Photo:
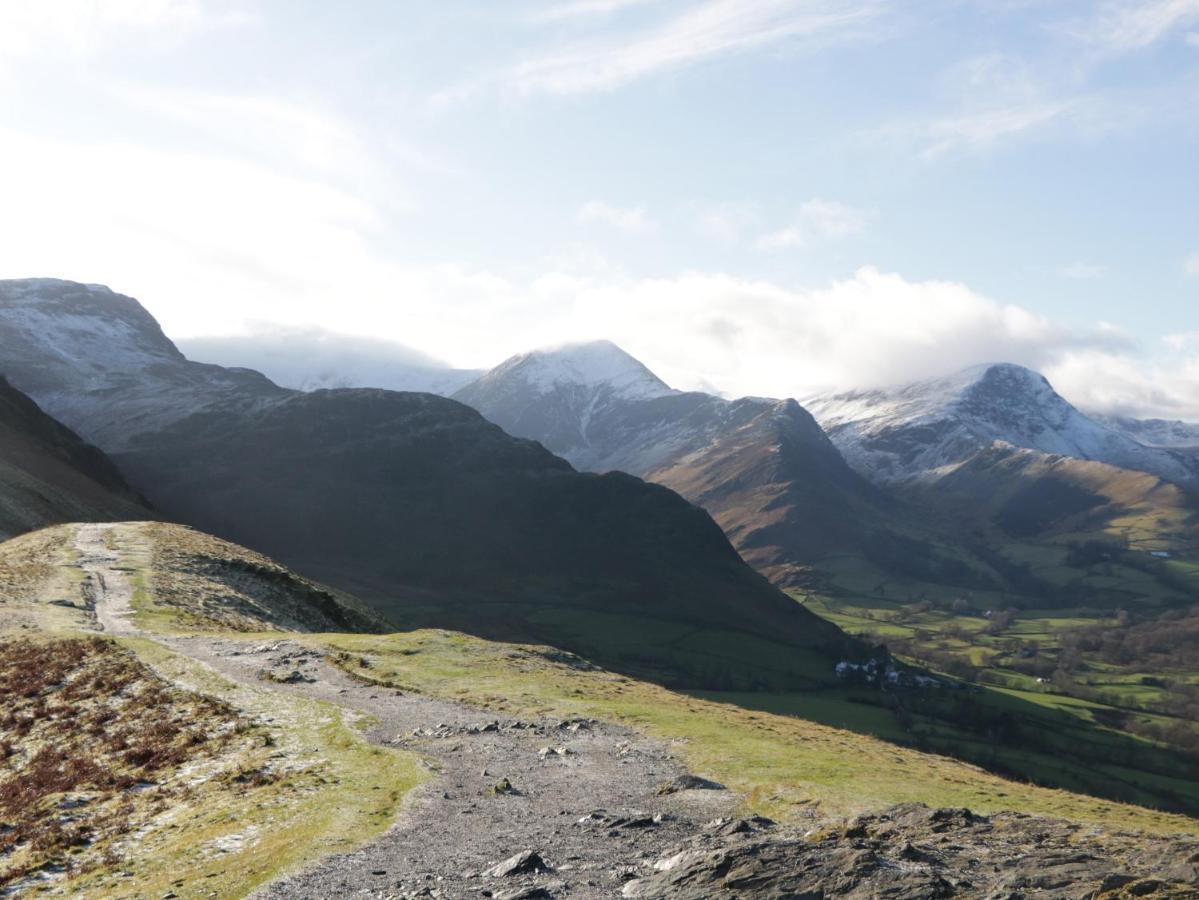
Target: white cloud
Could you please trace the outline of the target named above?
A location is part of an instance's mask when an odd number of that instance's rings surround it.
[[[92,54],[111,46],[131,33],[152,34],[158,39],[184,36],[197,31],[245,25],[257,20],[250,4],[208,0],[36,0],[0,0],[0,57],[10,58],[64,54]]]
[[[1074,280],[1093,280],[1101,278],[1107,274],[1107,266],[1077,261],[1058,269],[1058,274],[1062,277]]]
[[[1190,255],[1183,261],[1183,269],[1185,274],[1192,277],[1199,277],[1199,252]]]
[[[459,100],[495,86],[522,95],[544,94],[566,95],[607,91],[658,73],[689,67],[723,55],[738,53],[786,41],[810,45],[846,40],[859,35],[882,12],[881,0],[704,0],[658,24],[633,33],[619,33],[566,45],[528,59],[494,75],[442,92],[433,98],[436,103]]]
[[[737,243],[746,231],[755,226],[759,217],[752,207],[727,204],[702,210],[696,216],[694,227],[697,233],[709,239],[726,243]]]
[[[1018,135],[1049,123],[1058,118],[1068,107],[1066,103],[1047,102],[987,110],[942,118],[929,123],[923,128],[926,145],[921,154],[922,158],[931,159],[959,149],[974,150],[988,148],[1002,139]]]
[[[1165,38],[1176,30],[1199,19],[1199,0],[1111,0],[1098,6],[1098,13],[1084,22],[1075,23],[1070,30],[1073,35],[1110,53],[1121,54],[1143,49]]]
[[[609,16],[627,9],[650,5],[662,0],[573,0],[573,2],[562,2],[555,0],[549,7],[534,14],[533,21],[539,23],[550,23],[595,17]]]
[[[389,222],[375,204],[314,177],[286,176],[254,161],[165,152],[137,146],[56,142],[0,131],[0,196],[22,215],[0,217],[0,277],[50,275],[106,284],[140,298],[174,337],[240,332],[250,319],[392,339],[463,367],[488,366],[529,347],[604,337],[616,340],[681,388],[715,384],[731,394],[802,395],[818,390],[904,381],[987,361],[1008,360],[1047,370],[1071,397],[1186,415],[1195,404],[1195,345],[1179,337],[1178,361],[1160,369],[1139,367],[1131,340],[1108,327],[1080,333],[1015,305],[997,303],[959,283],[910,280],[869,268],[822,288],[801,290],[725,274],[694,272],[662,278],[631,278],[603,265],[570,263],[521,278],[455,265],[404,265],[389,255]]]
[[[585,224],[592,223],[605,224],[633,234],[643,234],[656,231],[658,227],[642,207],[622,208],[598,201],[592,201],[582,205],[577,214],[578,221]]]
[[[1096,412],[1145,418],[1180,419],[1199,422],[1199,344],[1193,341],[1163,358],[1151,359],[1136,355],[1095,351],[1071,353],[1046,370],[1046,375],[1060,392],[1079,407]]]
[[[1163,338],[1163,342],[1167,347],[1176,352],[1180,352],[1190,351],[1199,353],[1199,331],[1193,331],[1191,332],[1181,333],[1169,335]]]
[[[777,231],[766,234],[758,238],[757,245],[760,249],[769,250],[793,249],[806,246],[816,239],[839,240],[855,235],[863,231],[871,219],[875,217],[874,212],[856,208],[837,201],[814,198],[802,204],[793,223]]]

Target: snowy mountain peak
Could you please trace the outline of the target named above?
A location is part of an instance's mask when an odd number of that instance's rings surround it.
[[[0,333],[10,354],[32,344],[57,355],[62,365],[70,369],[101,362],[108,369],[137,370],[156,363],[183,361],[182,355],[162,331],[155,319],[135,299],[113,292],[107,287],[46,278],[0,281]]]
[[[676,393],[642,363],[610,341],[600,340],[532,351],[510,358],[483,378],[490,382],[519,381],[523,386],[539,395],[545,395],[562,388],[605,389],[613,395],[630,399],[646,399]]]
[[[138,301],[103,287],[53,279],[0,280],[0,344],[4,349],[3,367],[15,387],[35,398],[42,409],[90,441],[112,450],[136,439],[138,429],[150,429],[184,417],[221,396],[235,394],[240,397],[278,395],[282,391],[255,371],[224,369],[189,362],[164,333],[152,315]],[[130,417],[129,411],[137,409],[141,415]]]
[[[1101,461],[1124,468],[1150,472],[1179,483],[1192,483],[1197,475],[1191,465],[1175,455],[1145,446],[1123,434],[1084,415],[1058,394],[1041,374],[1014,364],[993,364],[973,367],[945,377],[930,379],[895,388],[818,397],[805,403],[852,465],[864,474],[882,482],[935,477],[996,442],[1053,455]]]

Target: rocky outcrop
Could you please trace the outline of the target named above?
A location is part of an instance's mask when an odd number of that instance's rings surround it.
[[[907,900],[960,897],[1012,900],[1028,897],[1056,900],[1147,897],[1199,898],[1199,841],[1183,837],[1171,838],[1108,832],[1078,824],[1013,813],[979,816],[964,809],[933,809],[913,803],[806,834],[778,827],[764,818],[714,823],[682,849],[657,861],[655,874],[628,882],[623,896],[656,900],[714,900],[738,898],[835,898]]]

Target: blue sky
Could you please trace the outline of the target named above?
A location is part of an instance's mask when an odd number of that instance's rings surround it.
[[[0,0],[0,274],[74,277],[138,296],[177,337],[302,325],[393,339],[460,365],[483,366],[535,345],[605,336],[618,341],[680,386],[708,385],[731,393],[796,394],[934,375],[967,364],[1007,358],[1044,369],[1068,397],[1091,407],[1199,419],[1199,0],[924,0],[560,0],[556,2],[224,2],[197,0]]]

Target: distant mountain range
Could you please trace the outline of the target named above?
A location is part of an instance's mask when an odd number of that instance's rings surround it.
[[[1185,452],[1148,446],[1075,410],[1037,373],[1012,365],[986,366],[888,391],[859,392],[806,400],[816,419],[795,401],[748,398],[732,401],[702,393],[674,391],[636,359],[606,341],[521,354],[454,394],[511,433],[537,440],[581,469],[625,471],[668,486],[709,511],[748,561],[783,586],[804,585],[833,557],[856,553],[886,572],[918,575],[925,580],[980,584],[995,576],[990,565],[959,555],[955,522],[1025,537],[1074,529],[1085,535],[1153,514],[1161,521],[1153,540],[1188,546],[1195,542],[1194,504],[1185,491],[1195,484],[1199,468]]]
[[[1199,424],[1158,419],[1140,419],[1123,416],[1094,415],[1093,418],[1109,427],[1121,432],[1147,446],[1169,448],[1191,453],[1199,453]]]
[[[579,468],[596,472],[623,471],[672,488],[713,515],[745,558],[780,584],[803,582],[809,564],[827,554],[864,546],[886,525],[889,503],[883,495],[850,469],[814,419],[795,402],[753,398],[731,401],[703,393],[674,391],[638,361],[610,342],[603,341],[523,354],[510,359],[454,395],[512,434],[535,439]]]
[[[997,443],[1057,456],[1096,461],[1121,468],[1147,472],[1186,487],[1199,486],[1199,461],[1194,456],[1136,440],[1126,427],[1115,427],[1082,414],[1055,392],[1044,376],[1020,366],[999,364],[975,367],[945,378],[922,381],[892,389],[854,392],[810,398],[805,403],[853,467],[873,481],[884,484],[934,480],[951,475],[956,467]]]
[[[129,479],[167,515],[280,558],[301,571],[370,600],[397,624],[447,627],[492,637],[552,643],[614,667],[691,685],[800,687],[830,676],[832,658],[855,648],[837,628],[797,605],[744,563],[709,516],[668,490],[622,474],[582,475],[538,445],[511,437],[462,404],[432,395],[370,390],[322,390],[304,393],[279,387],[258,372],[189,362],[138,302],[103,288],[53,280],[0,281],[0,334],[8,377],[52,413],[106,450]]]

